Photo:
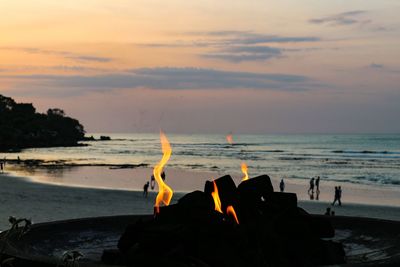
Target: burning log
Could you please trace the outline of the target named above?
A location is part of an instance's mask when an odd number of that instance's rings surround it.
[[[218,189],[218,192],[221,203],[221,209],[222,211],[226,211],[227,207],[231,205],[233,205],[234,206],[237,202],[237,196],[238,198],[236,186],[231,176],[230,175],[226,175],[217,179],[212,182],[208,181],[206,182],[204,192],[209,195],[212,195],[212,192],[214,192],[214,181]]]

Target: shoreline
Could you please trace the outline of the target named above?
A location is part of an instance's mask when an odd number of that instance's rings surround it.
[[[153,169],[143,165],[134,165],[118,167],[115,165],[77,165],[46,165],[28,166],[20,164],[9,164],[10,175],[22,177],[32,182],[53,185],[93,189],[116,190],[141,191],[145,182],[149,180]],[[305,200],[317,202],[321,201],[329,203],[333,200],[335,186],[341,185],[343,190],[342,203],[378,205],[400,207],[400,188],[385,186],[377,186],[348,183],[325,180],[321,179],[319,196],[314,193],[313,198],[307,193],[309,180],[301,179],[291,179],[285,178],[285,191],[296,193],[299,200]],[[175,192],[187,193],[195,190],[203,190],[205,181],[215,179],[227,174],[219,171],[212,172],[171,168],[165,168],[167,175],[166,183],[170,185]],[[280,177],[269,176],[276,192],[279,188]],[[238,172],[230,174],[237,185],[240,183],[243,174]]]
[[[150,192],[148,198],[144,198],[142,192],[138,191],[107,189],[101,189],[66,186],[62,186],[51,184],[33,182],[23,177],[17,177],[8,175],[0,174],[0,230],[5,230],[9,228],[8,217],[13,216],[20,218],[30,218],[35,223],[80,218],[106,216],[132,214],[140,215],[147,214],[152,214],[156,191]],[[344,205],[333,209],[337,216],[347,216],[366,217],[400,221],[400,207],[393,207],[386,205],[357,204],[345,203]],[[298,206],[303,208],[308,212],[314,214],[323,214],[330,203],[325,201],[312,201],[300,199]],[[181,192],[176,192],[171,203],[175,202],[185,194]]]

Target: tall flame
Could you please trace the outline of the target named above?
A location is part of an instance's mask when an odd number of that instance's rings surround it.
[[[223,213],[222,210],[221,205],[221,201],[219,197],[218,189],[216,184],[214,180],[213,182],[214,189],[213,192],[211,194],[213,198],[215,206],[215,210],[221,213]]]
[[[226,210],[227,215],[231,215],[229,216],[233,217],[237,224],[239,224],[239,220],[238,219],[235,211],[233,207],[233,205],[232,207],[231,205],[227,207],[227,212]]]
[[[248,169],[246,164],[244,163],[241,164],[241,169],[244,175],[244,178],[243,176],[242,181],[245,181],[249,179],[248,173]]]
[[[232,134],[228,134],[226,137],[227,142],[231,145],[233,144],[233,135]]]
[[[169,205],[173,195],[173,191],[164,181],[161,177],[161,173],[162,173],[164,167],[168,161],[172,153],[172,150],[169,142],[165,134],[161,131],[160,132],[160,139],[162,148],[163,156],[160,162],[154,167],[153,172],[154,177],[158,185],[159,189],[158,196],[157,194],[155,205],[155,212],[159,214],[159,208],[161,203],[162,203],[167,206]]]

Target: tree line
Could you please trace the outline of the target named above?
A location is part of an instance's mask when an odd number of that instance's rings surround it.
[[[12,98],[0,95],[0,151],[18,150],[23,148],[42,147],[67,146],[74,146],[78,145],[78,141],[83,140],[85,133],[83,125],[76,119],[68,117],[62,109],[56,108],[48,109],[46,113],[37,113],[35,107],[30,103],[16,103]]]

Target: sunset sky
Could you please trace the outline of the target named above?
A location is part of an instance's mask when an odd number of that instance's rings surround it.
[[[19,102],[32,102],[41,113],[52,107],[62,108],[70,116],[78,118],[89,132],[156,132],[161,128],[168,132],[187,133],[387,133],[400,132],[400,0],[394,0],[241,0],[236,1],[140,0],[70,0],[66,1],[34,0],[2,0],[0,4],[0,94],[13,97]]]

